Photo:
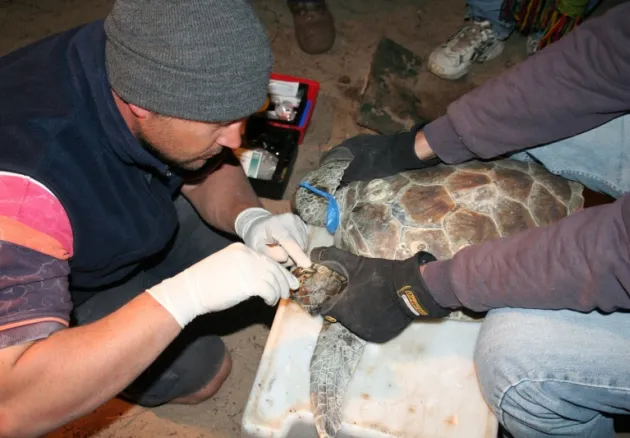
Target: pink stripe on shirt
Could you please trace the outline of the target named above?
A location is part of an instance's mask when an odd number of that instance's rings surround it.
[[[29,177],[14,173],[0,172],[0,216],[7,216],[56,239],[71,256],[73,252],[73,236],[70,222],[64,208],[56,197],[44,185]]]

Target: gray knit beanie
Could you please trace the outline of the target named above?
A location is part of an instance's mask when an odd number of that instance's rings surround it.
[[[258,110],[265,101],[273,58],[265,31],[247,0],[118,0],[105,21],[106,43],[106,65],[111,86],[123,100],[163,115],[184,119],[211,122],[222,122],[240,119]]]

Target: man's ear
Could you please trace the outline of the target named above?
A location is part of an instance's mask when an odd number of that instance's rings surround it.
[[[144,119],[148,118],[151,113],[150,111],[133,104],[129,103],[128,105],[131,111],[136,117],[140,119]]]

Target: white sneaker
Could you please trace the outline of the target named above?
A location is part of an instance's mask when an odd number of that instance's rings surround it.
[[[489,21],[475,21],[463,27],[443,44],[433,51],[429,58],[429,71],[441,78],[452,80],[462,77],[469,71],[473,61],[484,62],[495,58],[501,54],[504,48],[504,43],[498,39],[496,34],[493,30]]]

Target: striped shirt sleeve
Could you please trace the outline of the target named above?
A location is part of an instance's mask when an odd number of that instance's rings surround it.
[[[69,219],[60,202],[46,187],[31,178],[14,173],[0,172],[0,348],[44,338],[69,325],[72,304],[68,290],[69,260],[72,255],[73,237]]]

